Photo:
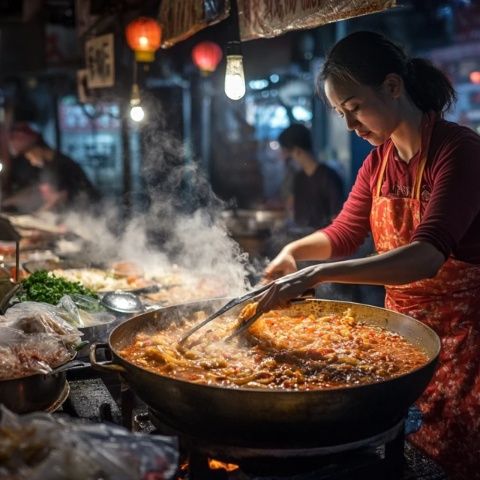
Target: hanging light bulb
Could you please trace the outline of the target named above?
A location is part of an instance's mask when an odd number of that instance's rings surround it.
[[[130,100],[130,116],[133,121],[137,122],[141,122],[145,117],[145,113],[141,105],[140,94],[138,84],[134,83],[132,87],[132,92]]]
[[[130,112],[130,116],[132,120],[136,122],[140,122],[144,119],[145,115],[144,111],[140,104],[136,106],[132,106]]]
[[[238,100],[244,96],[246,91],[243,64],[243,56],[241,52],[240,42],[236,41],[228,42],[227,48],[226,63],[225,85],[224,86],[226,96],[233,100]]]

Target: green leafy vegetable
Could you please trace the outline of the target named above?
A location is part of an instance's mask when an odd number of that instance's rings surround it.
[[[60,277],[54,275],[43,270],[32,273],[27,279],[22,281],[22,289],[18,296],[21,301],[30,301],[43,302],[55,305],[59,302],[62,296],[66,295],[77,294],[84,295],[95,298],[98,298],[95,292],[85,287],[80,282],[72,282]]]

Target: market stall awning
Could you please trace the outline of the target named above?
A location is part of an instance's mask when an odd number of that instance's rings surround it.
[[[271,38],[292,30],[314,28],[329,23],[350,18],[382,11],[395,6],[397,0],[283,0],[279,1],[263,0],[237,0],[238,4],[240,31],[242,41],[263,38]]]
[[[396,5],[396,0],[245,0],[237,0],[241,41],[263,38],[271,38],[293,30],[313,28],[329,23],[354,17],[383,11]],[[184,0],[163,0],[160,7],[159,19],[164,31],[163,48],[167,48],[193,35],[197,32],[228,17],[231,11],[230,0],[204,0],[200,1]]]

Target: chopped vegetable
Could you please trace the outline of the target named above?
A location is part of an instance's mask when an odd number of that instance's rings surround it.
[[[22,289],[18,296],[21,301],[30,301],[43,302],[56,305],[64,295],[78,294],[96,298],[98,298],[95,292],[85,287],[80,282],[72,282],[43,270],[32,273],[27,279],[21,281]]]

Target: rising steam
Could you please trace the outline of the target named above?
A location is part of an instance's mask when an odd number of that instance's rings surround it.
[[[226,205],[215,196],[205,175],[196,162],[185,163],[184,145],[167,130],[164,119],[159,114],[157,118],[151,117],[143,132],[142,196],[137,196],[138,205],[134,205],[132,217],[124,219],[118,207],[106,201],[100,208],[101,214],[71,213],[66,216],[65,223],[73,231],[90,242],[92,247],[81,253],[93,263],[118,260],[136,261],[148,273],[169,273],[174,263],[194,275],[210,276],[220,280],[228,294],[237,294],[247,287],[247,277],[250,267],[247,254],[241,252],[240,247],[228,234],[219,214]],[[150,104],[149,111],[161,112],[162,108],[153,109]]]

